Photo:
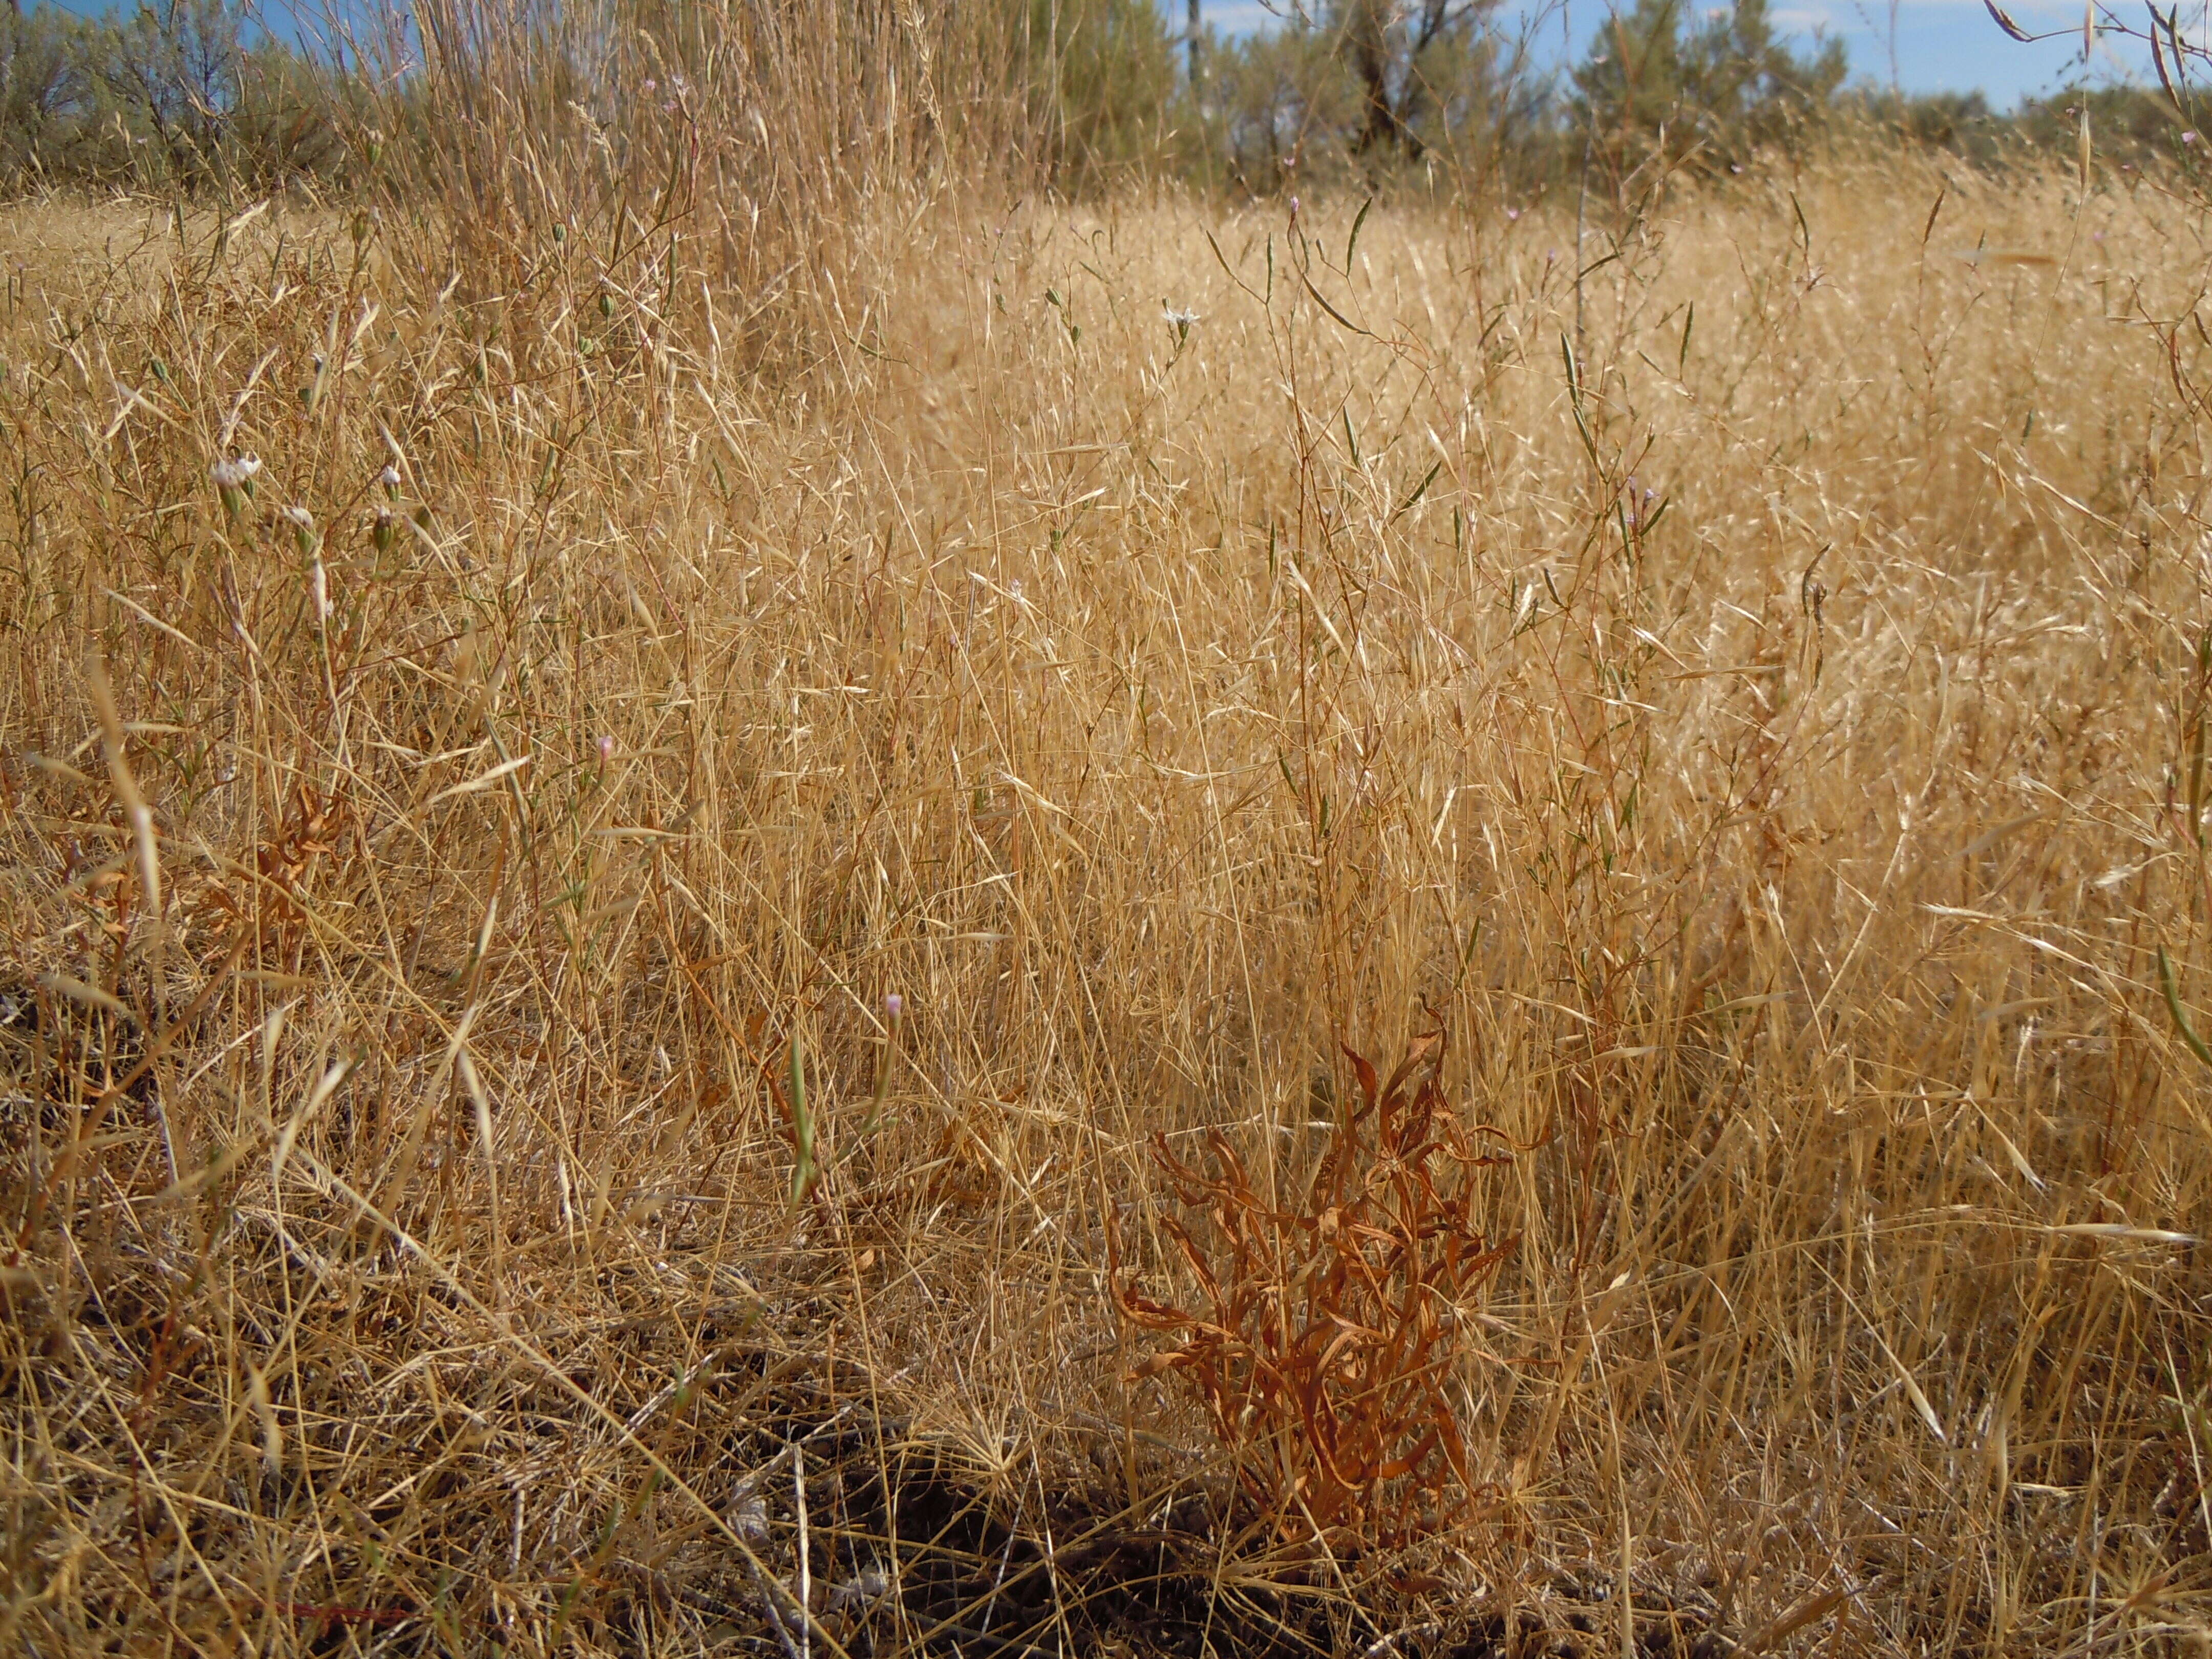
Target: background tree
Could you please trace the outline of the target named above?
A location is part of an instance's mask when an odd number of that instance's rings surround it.
[[[1084,188],[1158,161],[1166,136],[1176,83],[1174,45],[1163,14],[1152,0],[1027,0],[1022,21],[1027,79],[1054,172],[1073,187]]]
[[[1652,160],[1705,171],[1740,164],[1762,147],[1787,143],[1829,107],[1848,72],[1848,58],[1840,40],[1817,41],[1810,52],[1802,52],[1775,33],[1765,0],[1741,0],[1701,22],[1692,20],[1680,0],[1638,0],[1631,12],[1615,16],[1572,74],[1570,102],[1574,121],[1610,166],[1624,174]]]
[[[1464,69],[1481,21],[1496,5],[1493,0],[1332,0],[1332,20],[1342,54],[1358,88],[1361,118],[1350,145],[1356,155],[1387,149],[1410,159],[1419,159],[1429,147],[1421,124],[1449,96],[1457,77],[1446,70]]]
[[[1310,15],[1296,11],[1279,28],[1236,42],[1211,41],[1207,58],[1210,70],[1204,113],[1207,141],[1222,149],[1230,181],[1244,191],[1264,195],[1279,188],[1302,166],[1333,155],[1338,137],[1356,119],[1357,106],[1350,81],[1343,72],[1331,33]]]
[[[27,12],[13,4],[0,15],[0,178],[54,178],[78,171],[82,159],[76,154],[81,122],[93,103],[94,87],[86,68],[90,56],[85,43],[88,26],[49,5]]]
[[[244,56],[241,10],[223,0],[161,0],[158,5],[142,4],[130,17],[107,31],[100,72],[111,98],[137,117],[159,146],[173,177],[188,181],[216,175],[226,126],[240,100]]]
[[[1490,24],[1498,0],[1327,0],[1321,5],[1285,4],[1276,28],[1234,42],[1207,36],[1208,79],[1200,111],[1210,142],[1224,154],[1230,177],[1251,191],[1277,189],[1293,175],[1318,181],[1355,175],[1370,187],[1390,162],[1462,161],[1476,148],[1473,137],[1493,134],[1516,82]]]

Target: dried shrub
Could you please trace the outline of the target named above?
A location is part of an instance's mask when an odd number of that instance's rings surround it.
[[[1134,1325],[1182,1338],[1139,1368],[1139,1377],[1175,1371],[1196,1389],[1249,1495],[1277,1511],[1285,1528],[1395,1541],[1462,1520],[1479,1491],[1460,1421],[1466,1366],[1474,1356],[1468,1304],[1519,1241],[1518,1234],[1493,1243],[1477,1224],[1480,1170],[1511,1162],[1496,1131],[1463,1123],[1446,1102],[1439,1080],[1448,1042],[1442,1024],[1416,1038],[1388,1080],[1346,1044],[1359,1096],[1339,1118],[1304,1200],[1286,1210],[1268,1203],[1224,1134],[1208,1133],[1214,1175],[1179,1159],[1157,1135],[1152,1148],[1184,1207],[1210,1218],[1211,1250],[1174,1217],[1163,1224],[1194,1274],[1204,1308],[1193,1311],[1147,1298],[1115,1279],[1118,1306]]]

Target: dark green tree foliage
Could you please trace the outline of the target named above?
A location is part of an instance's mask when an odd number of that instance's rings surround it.
[[[1893,118],[1914,143],[1931,148],[1963,149],[1991,128],[1996,118],[1984,94],[1975,91],[1968,93],[1938,93],[1886,100],[1894,105]]]
[[[1154,0],[1027,0],[1018,14],[1018,52],[1054,173],[1073,188],[1093,185],[1158,161],[1178,84],[1174,40]]]
[[[1206,68],[1200,97],[1200,128],[1232,180],[1247,190],[1267,191],[1293,181],[1355,175],[1371,182],[1392,161],[1463,165],[1495,138],[1512,80],[1489,24],[1498,0],[1326,0],[1314,9],[1286,4],[1279,27],[1233,44],[1210,38],[1201,58]]]
[[[222,0],[162,0],[159,6],[143,5],[118,25],[104,31],[95,69],[113,106],[133,114],[156,146],[170,175],[188,180],[215,173],[227,126],[240,101],[245,56],[240,37],[241,17]]]
[[[1349,79],[1342,74],[1331,34],[1308,14],[1292,13],[1281,27],[1233,44],[1211,40],[1202,58],[1206,69],[1200,104],[1204,149],[1218,153],[1231,182],[1247,192],[1266,194],[1279,187],[1317,151],[1326,152],[1357,119],[1358,106]]]
[[[88,26],[51,6],[30,11],[0,11],[0,180],[15,181],[74,174],[82,169],[77,133],[99,105]]]
[[[1638,0],[1635,8],[1601,32],[1588,58],[1573,70],[1571,105],[1575,125],[1607,161],[1625,173],[1650,161],[1708,171],[1741,164],[1764,148],[1790,145],[1829,106],[1849,70],[1842,43],[1830,40],[1803,54],[1775,33],[1765,0],[1735,0],[1733,7],[1698,21],[1680,0]]]
[[[264,188],[291,177],[329,173],[343,155],[337,128],[345,97],[339,81],[273,39],[250,40],[240,0],[161,0],[113,19],[78,19],[52,5],[0,11],[0,186],[17,191],[70,182],[155,189]]]
[[[1358,91],[1359,114],[1350,147],[1358,155],[1384,148],[1418,160],[1428,148],[1424,118],[1432,115],[1449,119],[1450,104],[1473,61],[1479,17],[1491,8],[1486,0],[1419,0],[1410,6],[1390,0],[1334,0],[1332,10],[1341,52]]]
[[[2063,160],[2077,156],[2081,118],[2086,114],[2094,156],[2107,165],[2142,167],[2172,161],[2194,173],[2204,166],[2202,137],[2190,138],[2199,114],[2212,115],[2212,103],[2200,110],[2185,85],[2180,90],[2185,102],[2179,108],[2159,88],[2085,87],[2068,87],[2049,95],[2024,100],[2014,116],[2014,130],[2022,144]]]

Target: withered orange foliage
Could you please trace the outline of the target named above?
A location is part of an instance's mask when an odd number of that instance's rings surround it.
[[[1359,1095],[1338,1118],[1310,1188],[1296,1207],[1277,1208],[1261,1194],[1226,1135],[1208,1132],[1214,1174],[1179,1159],[1157,1135],[1152,1149],[1185,1208],[1207,1217],[1209,1249],[1176,1218],[1163,1224],[1194,1277],[1203,1307],[1190,1310],[1144,1297],[1116,1277],[1116,1304],[1133,1324],[1182,1339],[1137,1369],[1138,1377],[1177,1372],[1194,1388],[1250,1495],[1276,1510],[1285,1528],[1393,1542],[1461,1520],[1479,1491],[1462,1425],[1465,1366],[1474,1340],[1468,1304],[1520,1238],[1491,1242],[1476,1224],[1479,1170],[1510,1162],[1510,1154],[1480,1149],[1489,1131],[1463,1125],[1446,1103],[1439,1080],[1448,1039],[1441,1025],[1417,1037],[1385,1083],[1368,1060],[1345,1044]]]
[[[254,869],[259,881],[246,893],[234,893],[226,885],[213,886],[198,902],[199,908],[227,918],[234,929],[249,930],[261,951],[264,965],[280,965],[286,972],[298,972],[310,933],[308,885],[316,865],[338,851],[347,823],[347,804],[340,794],[322,796],[301,783],[274,835],[262,841],[254,850]]]

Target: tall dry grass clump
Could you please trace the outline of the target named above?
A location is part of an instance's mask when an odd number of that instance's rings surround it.
[[[652,248],[657,316],[738,354],[751,368],[805,366],[817,359],[788,329],[817,304],[837,310],[860,252],[854,229],[915,212],[951,185],[1011,197],[1054,172],[1075,179],[1154,148],[1165,94],[1141,85],[1091,95],[1054,73],[1061,58],[1103,51],[1097,37],[1128,0],[1072,0],[1054,8],[999,0],[973,6],[801,0],[675,5],[665,0],[599,0],[550,7],[522,0],[432,0],[332,20],[333,53],[355,71],[341,90],[356,155],[344,184],[393,222],[392,252],[426,284],[453,283],[465,300],[508,301],[526,290],[547,241],[574,238],[617,261],[626,249]]]
[[[847,208],[842,268],[800,289],[773,374],[740,346],[728,288],[692,283],[679,221],[514,209],[505,280],[453,283],[459,223],[27,209],[9,216],[0,655],[5,1643],[32,1651],[1394,1651],[2167,1650],[2205,1629],[2205,1075],[2207,632],[2199,217],[2151,188],[1948,182],[1897,161],[1676,199],[1615,244],[1544,210],[1307,203],[1260,213],[1136,202],[1091,214],[947,189]],[[1265,1381],[1272,1309],[1297,1305],[1304,1406]]]

